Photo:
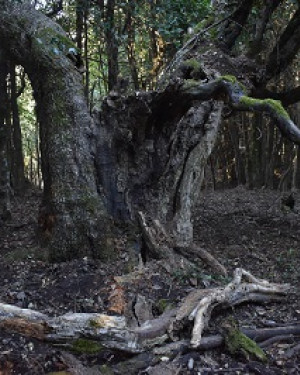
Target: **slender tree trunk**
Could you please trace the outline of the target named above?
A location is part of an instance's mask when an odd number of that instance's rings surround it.
[[[300,189],[300,147],[298,146],[297,145],[296,154],[296,159],[294,167],[293,178],[293,186],[292,184],[293,189]]]
[[[239,142],[240,136],[238,130],[237,132],[238,126],[237,122],[232,122],[232,126],[230,123],[229,126],[229,130],[231,138],[231,141],[233,145],[235,157],[235,161],[234,165],[235,165],[237,179],[237,183],[240,185],[244,185],[246,181],[245,178],[245,168]]]
[[[2,50],[0,50],[0,219],[6,220],[11,217],[10,208],[10,177],[9,170],[8,153],[9,131],[7,120],[8,112],[8,102],[7,83],[6,81],[8,73],[8,66],[6,58]]]
[[[127,32],[128,36],[127,49],[128,60],[131,73],[132,81],[133,81],[134,89],[137,90],[139,89],[139,82],[137,65],[135,55],[135,28],[133,16],[135,8],[135,1],[130,0],[128,4],[127,23]]]
[[[90,71],[88,51],[88,47],[89,43],[88,41],[89,37],[88,32],[88,19],[89,9],[86,3],[85,7],[84,18],[84,54],[85,74],[85,78],[84,87],[85,95],[87,102],[88,106],[90,105],[89,100],[90,96],[89,96],[90,76]]]
[[[119,73],[118,54],[118,44],[116,36],[115,19],[114,13],[115,7],[115,0],[108,0],[106,6],[107,10],[106,13],[105,30],[107,49],[108,73],[108,89],[111,90],[115,87]]]
[[[9,71],[10,75],[10,86],[11,90],[10,101],[10,105],[12,114],[11,145],[11,171],[12,187],[16,193],[22,193],[24,189],[25,185],[24,162],[22,140],[21,125],[20,127],[19,109],[17,101],[18,94],[17,91],[16,82],[15,65],[12,63],[10,63]]]

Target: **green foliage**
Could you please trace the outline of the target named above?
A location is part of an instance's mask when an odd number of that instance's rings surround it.
[[[208,274],[201,272],[197,266],[189,266],[191,267],[183,268],[184,269],[179,268],[175,269],[172,273],[172,275],[173,279],[181,284],[185,284],[189,283],[191,279],[193,279],[197,281],[197,285],[202,283],[207,284],[226,284],[231,280],[229,277],[225,277],[221,275],[213,274]]]
[[[187,32],[188,27],[194,28],[199,22],[199,20],[205,17],[208,13],[210,5],[210,1],[205,0],[203,1],[192,0],[188,1],[176,0],[162,2],[156,5],[155,11],[157,15],[157,24],[152,26],[156,26],[159,32],[165,40],[174,44],[175,48],[180,47],[183,41],[184,34]]]
[[[201,63],[194,58],[186,60],[181,64],[184,66],[188,68],[190,68],[194,71],[196,72],[198,71],[202,71]]]

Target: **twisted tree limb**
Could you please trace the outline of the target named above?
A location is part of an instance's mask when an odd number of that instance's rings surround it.
[[[187,80],[182,83],[179,90],[183,97],[187,97],[190,99],[201,100],[218,99],[222,98],[228,102],[236,110],[243,111],[260,112],[264,113],[271,118],[284,136],[296,144],[300,145],[300,130],[292,120],[287,112],[283,107],[280,101],[268,98],[264,99],[259,99],[248,96],[247,89],[233,76],[225,76],[201,85],[195,81]]]

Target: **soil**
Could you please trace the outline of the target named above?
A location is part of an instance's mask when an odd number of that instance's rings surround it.
[[[37,215],[41,194],[35,190],[28,190],[23,198],[15,197],[12,203],[12,219],[0,225],[0,302],[33,309],[53,316],[71,312],[124,312],[122,304],[143,295],[152,305],[153,315],[159,314],[162,302],[176,304],[189,292],[195,288],[204,288],[227,284],[229,280],[214,274],[205,264],[200,268],[171,270],[161,262],[152,261],[143,266],[142,277],[120,283],[121,277],[134,269],[122,240],[116,243],[116,260],[110,264],[101,264],[91,259],[85,258],[58,264],[47,262],[47,252],[38,245],[36,236],[37,228]],[[223,191],[203,191],[196,212],[194,222],[196,242],[209,251],[226,266],[230,275],[236,267],[243,267],[257,276],[275,282],[291,284],[291,294],[281,303],[273,303],[266,305],[246,304],[227,311],[220,311],[212,317],[207,333],[220,333],[220,326],[223,320],[232,315],[241,327],[273,327],[300,323],[300,193],[296,193],[296,205],[293,211],[281,204],[282,193],[265,190],[250,191],[241,187]],[[104,350],[96,355],[72,352],[68,354],[63,348],[52,346],[48,343],[7,331],[2,327],[0,331],[0,374],[48,374],[52,372],[61,374],[104,374],[105,365],[111,366],[116,374],[123,373],[117,365],[131,359],[123,353]],[[284,355],[299,343],[300,338],[274,343],[266,349],[269,360],[267,364],[250,361],[242,357],[233,357],[222,347],[207,352],[192,351],[168,360],[164,358],[143,359],[139,370],[126,369],[128,374],[300,374],[300,350],[288,358]],[[120,287],[124,294],[122,302],[113,299],[114,291]],[[77,370],[70,369],[72,360]]]

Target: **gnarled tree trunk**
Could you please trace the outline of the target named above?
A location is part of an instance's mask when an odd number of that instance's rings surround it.
[[[101,110],[95,114],[96,127],[89,114],[82,88],[80,74],[69,57],[74,51],[74,47],[60,27],[28,5],[21,5],[11,1],[0,0],[0,41],[11,58],[24,66],[31,80],[34,89],[41,136],[42,168],[44,183],[44,204],[40,220],[40,228],[51,249],[52,259],[67,259],[83,255],[100,256],[112,254],[114,232],[111,217],[116,221],[140,223],[145,246],[152,256],[174,258],[174,250],[179,254],[187,254],[191,259],[198,254],[222,273],[226,273],[225,269],[208,254],[192,245],[193,233],[192,215],[195,202],[200,191],[205,165],[214,144],[221,119],[224,103],[232,109],[267,113],[276,123],[284,135],[299,144],[300,132],[279,102],[265,98],[263,91],[257,92],[261,99],[257,100],[249,96],[254,89],[254,81],[259,72],[257,64],[243,56],[235,58],[225,54],[224,50],[232,45],[241,31],[234,26],[228,38],[219,48],[208,42],[206,36],[197,35],[178,53],[169,69],[169,83],[159,91],[136,94],[126,97],[114,91],[104,100]],[[244,24],[251,7],[244,0],[245,11],[234,13],[233,18]],[[237,71],[242,80],[242,84],[235,78]]]
[[[102,256],[111,245],[109,219],[102,200],[98,193],[94,169],[94,135],[93,122],[89,114],[81,82],[81,76],[68,55],[74,52],[74,46],[59,26],[29,5],[21,5],[15,2],[1,1],[0,22],[0,36],[1,44],[12,60],[23,65],[31,80],[37,105],[37,113],[40,126],[42,165],[42,170],[44,182],[44,199],[39,221],[40,230],[44,241],[50,246],[52,259],[69,259],[83,255]]]

